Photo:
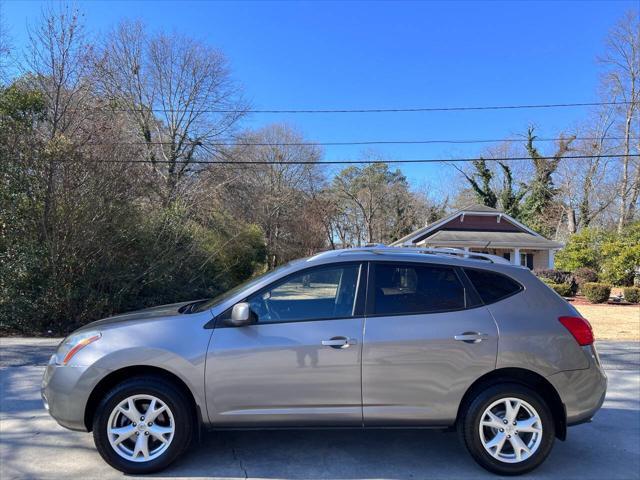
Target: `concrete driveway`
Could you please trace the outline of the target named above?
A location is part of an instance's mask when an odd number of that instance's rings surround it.
[[[335,430],[331,431],[301,431],[227,432],[207,434],[200,445],[156,478],[205,478],[380,479],[497,478],[475,465],[458,441],[455,434],[424,430]],[[58,426],[41,407],[39,388],[43,367],[57,341],[28,339],[0,339],[0,479],[5,480],[20,478],[122,478],[123,475],[107,466],[95,451],[91,435],[68,431]],[[570,428],[568,442],[557,442],[548,460],[536,471],[522,478],[640,479],[640,342],[599,342],[598,346],[609,377],[609,390],[603,407],[592,423]]]

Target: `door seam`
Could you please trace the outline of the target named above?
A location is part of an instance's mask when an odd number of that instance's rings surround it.
[[[498,357],[500,350],[500,328],[498,323],[492,311],[487,307],[489,306],[484,307],[489,314],[496,328],[496,348],[494,366],[494,371],[497,367]]]
[[[363,359],[364,351],[364,347],[366,328],[366,323],[367,317],[366,319],[366,315],[363,319],[362,332],[362,339],[360,347],[360,382],[361,412],[361,428],[364,428],[365,425],[364,420],[364,408],[363,387],[364,389],[363,380],[363,369],[364,357]]]
[[[207,393],[208,388],[207,387],[207,366],[209,362],[209,356],[211,344],[215,330],[215,326],[211,331],[210,337],[207,346],[205,357],[204,367],[203,372],[203,382],[204,398],[205,408],[207,416],[207,421],[208,425],[212,425],[212,422],[209,410],[209,405]]]

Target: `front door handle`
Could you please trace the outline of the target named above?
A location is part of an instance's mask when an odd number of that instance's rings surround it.
[[[351,339],[341,336],[333,337],[328,340],[322,340],[321,344],[324,346],[329,346],[333,348],[340,348],[338,349],[346,348],[357,343],[356,339]]]
[[[462,341],[466,343],[478,343],[485,339],[486,339],[490,336],[488,334],[476,332],[465,332],[461,334],[453,336],[456,341]]]

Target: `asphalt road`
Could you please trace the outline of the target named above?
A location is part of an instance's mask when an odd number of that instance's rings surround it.
[[[367,479],[445,479],[497,478],[478,467],[458,442],[455,434],[424,430],[336,430],[332,431],[301,431],[227,432],[207,434],[200,445],[156,478]],[[123,475],[107,466],[95,451],[91,435],[63,429],[42,409],[39,387],[44,366],[56,341],[29,339],[0,339],[0,479],[35,478],[122,478]],[[570,428],[567,442],[557,442],[549,458],[538,470],[520,478],[603,479],[640,479],[640,342],[599,342],[598,346],[609,377],[609,388],[603,408],[591,423]]]

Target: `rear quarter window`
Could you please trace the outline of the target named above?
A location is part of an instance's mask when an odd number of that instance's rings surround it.
[[[523,289],[522,285],[505,275],[498,273],[485,270],[469,269],[465,268],[464,271],[478,293],[484,304],[491,304],[515,294]]]

